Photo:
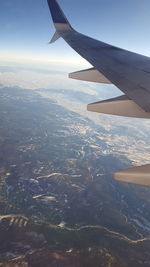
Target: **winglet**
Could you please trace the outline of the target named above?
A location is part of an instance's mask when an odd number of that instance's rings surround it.
[[[67,33],[67,32],[74,31],[74,30],[67,19],[62,10],[58,4],[56,0],[47,0],[48,4],[51,14],[54,23],[55,29],[56,27],[56,32],[53,37],[49,43],[53,43],[54,42],[60,37]]]
[[[62,10],[58,4],[56,0],[47,0],[49,7],[52,17],[54,24],[56,23],[60,23],[67,24],[70,26],[71,26],[68,20],[64,14]]]

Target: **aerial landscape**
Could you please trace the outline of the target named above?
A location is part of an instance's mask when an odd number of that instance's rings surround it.
[[[122,92],[112,84],[91,83],[68,79],[68,73],[82,69],[91,68],[90,64],[71,52],[64,44],[63,40],[58,40],[56,47],[45,44],[54,31],[48,8],[47,1],[40,0],[36,1],[2,0],[0,4],[1,15],[0,20],[1,41],[0,48],[0,266],[7,267],[150,267],[150,187],[135,185],[115,180],[113,174],[118,171],[150,163],[150,119],[129,118],[88,112],[86,105],[90,103],[120,96]],[[84,29],[89,34],[103,34],[102,38],[113,42],[122,47],[126,44],[127,49],[135,48],[136,52],[148,53],[148,41],[142,48],[141,35],[147,39],[147,33],[149,17],[149,10],[150,4],[146,1],[143,6],[140,0],[126,1],[96,1],[94,6],[89,0],[85,11],[85,1],[73,1],[69,8],[70,0],[58,1],[67,12],[67,17],[72,18],[77,27]],[[96,28],[91,22],[95,20],[97,25],[103,25],[102,29]],[[91,17],[84,28],[83,15],[86,19]],[[127,27],[129,29],[127,42],[124,32]],[[133,32],[138,33],[136,41]],[[138,26],[140,20],[142,27]]]
[[[115,181],[112,177],[113,170],[131,165],[129,159],[114,152],[108,153],[110,148],[105,139],[109,135],[109,131],[87,118],[58,105],[48,98],[41,96],[41,90],[34,91],[22,89],[18,87],[0,87],[0,109],[1,115],[0,122],[1,134],[0,138],[1,164],[0,204],[1,208],[0,227],[1,234],[0,249],[1,266],[12,264],[18,264],[17,266],[58,266],[65,266],[81,266],[106,266],[149,266],[150,262],[149,249],[150,243],[149,234],[150,230],[149,195],[149,188],[130,185]]]

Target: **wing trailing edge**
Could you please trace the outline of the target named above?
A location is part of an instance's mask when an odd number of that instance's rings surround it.
[[[107,114],[114,115],[130,117],[146,118],[150,118],[150,113],[146,112],[140,107],[132,100],[127,97],[126,95],[124,95],[114,98],[89,104],[87,107],[88,112],[89,111]]]
[[[85,81],[94,82],[98,83],[111,84],[111,82],[102,74],[96,69],[94,68],[89,68],[91,69],[87,69],[75,72],[69,74],[69,78]]]
[[[114,174],[114,178],[119,181],[122,181],[127,183],[138,184],[136,185],[150,186],[150,164],[149,164],[141,166],[132,168],[131,168],[121,171],[119,171]]]

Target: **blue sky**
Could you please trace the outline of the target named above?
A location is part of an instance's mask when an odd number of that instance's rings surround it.
[[[24,62],[25,59],[32,62],[37,60],[43,62],[49,60],[59,62],[69,62],[73,65],[80,62],[80,57],[62,40],[58,40],[55,44],[51,45],[47,44],[54,32],[54,29],[46,0],[0,0],[0,31],[1,35],[0,50],[0,55],[1,65],[5,62],[20,61]],[[150,25],[149,13],[150,7],[150,0],[81,0],[59,0],[59,3],[70,21],[74,28],[81,32],[101,40],[127,49],[133,51],[150,56],[150,37],[149,33]],[[84,63],[81,59],[81,64]]]

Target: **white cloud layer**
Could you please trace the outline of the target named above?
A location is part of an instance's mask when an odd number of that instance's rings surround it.
[[[49,89],[69,89],[78,91],[82,91],[90,94],[94,94],[93,87],[93,85],[89,83],[85,82],[75,81],[77,80],[68,79],[68,74],[64,72],[60,73],[56,72],[46,71],[46,73],[43,72],[45,71],[36,71],[20,70],[16,72],[15,71],[1,72],[0,73],[0,83],[4,85],[5,86],[18,86],[22,88],[31,89],[38,89],[42,88]]]

